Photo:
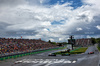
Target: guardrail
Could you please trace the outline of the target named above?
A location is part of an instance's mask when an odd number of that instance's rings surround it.
[[[0,61],[2,61],[8,59],[15,58],[13,59],[24,56],[29,55],[40,53],[53,50],[62,49],[65,47],[55,47],[57,48],[52,48],[41,50],[36,50],[29,52],[25,52],[17,53],[13,54],[5,55],[0,56]]]

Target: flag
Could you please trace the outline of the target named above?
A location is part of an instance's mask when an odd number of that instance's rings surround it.
[[[22,39],[22,36],[21,37]]]

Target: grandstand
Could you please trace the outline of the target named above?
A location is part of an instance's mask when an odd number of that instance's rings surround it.
[[[49,43],[41,40],[42,39],[36,39],[38,40],[34,39],[20,39],[6,38],[0,38],[0,54],[5,54],[16,53],[25,52],[29,52],[35,50],[40,50],[52,48],[57,47],[56,45],[52,44]]]
[[[76,45],[77,46],[81,46],[86,47],[90,45],[93,45],[91,39],[89,38],[84,38],[82,39],[77,39],[75,40],[76,42],[75,46]]]

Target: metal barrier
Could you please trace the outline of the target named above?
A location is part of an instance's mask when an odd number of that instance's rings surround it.
[[[48,49],[40,50],[36,50],[29,52],[23,52],[25,53],[21,52],[23,53],[12,54],[0,56],[0,61],[2,61],[8,59],[15,58],[13,59],[24,56],[29,55],[40,53],[53,50],[59,49],[63,49],[65,47],[55,47],[57,48],[54,48],[50,49],[52,48]]]

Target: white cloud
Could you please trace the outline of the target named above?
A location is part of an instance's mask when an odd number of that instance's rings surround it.
[[[66,32],[74,32],[75,30],[79,31],[83,30],[84,26],[86,29],[86,27],[91,28],[86,24],[90,24],[94,25],[91,23],[95,22],[94,16],[98,16],[100,13],[100,7],[98,7],[99,5],[99,1],[89,0],[84,0],[84,3],[95,4],[93,5],[82,5],[82,6],[75,9],[73,9],[73,7],[69,6],[73,3],[65,3],[61,5],[60,4],[50,5],[42,5],[40,6],[38,2],[38,4],[36,3],[37,4],[34,3],[36,0],[34,0],[32,5],[30,5],[28,1],[22,0],[20,3],[19,0],[16,1],[18,2],[15,2],[14,0],[15,6],[11,7],[13,4],[9,3],[13,0],[10,0],[10,2],[6,3],[3,1],[4,5],[3,3],[1,7],[0,5],[0,22],[5,22],[3,23],[12,24],[5,27],[5,31],[16,31],[25,30],[25,31],[29,30],[33,31],[33,30],[37,32],[37,34],[33,37],[34,36],[30,37],[32,36],[26,36],[28,39],[28,37],[33,38],[38,38],[42,37],[46,40],[49,40],[50,37],[54,38],[53,39],[53,41],[57,41],[62,40],[60,41],[65,41],[68,36],[66,36]],[[63,24],[61,25],[52,25],[51,23],[55,21],[60,21],[63,20]],[[49,1],[46,0],[37,0],[38,1],[43,4],[44,3]],[[100,26],[96,26],[96,28],[100,29]],[[9,4],[9,8],[7,5],[5,4]],[[77,28],[77,27],[81,27],[82,28]],[[49,29],[50,31],[46,30]],[[63,3],[63,0],[62,1]],[[59,39],[56,39],[57,38]]]
[[[98,15],[100,14],[99,12],[100,10],[100,6],[99,8],[100,4],[99,5],[100,1],[100,0],[81,0],[86,4],[92,5],[87,8],[89,9],[93,9],[91,10],[93,14]]]
[[[87,35],[87,38],[91,38],[91,36]]]
[[[43,0],[40,0],[41,5],[43,2]]]
[[[99,31],[100,29],[100,25],[97,25],[96,27]]]
[[[65,39],[63,38],[59,38],[59,41],[63,41]]]
[[[50,41],[53,42],[55,40],[51,38],[50,37]]]
[[[83,29],[81,28],[76,28],[77,31],[81,31]]]
[[[6,0],[0,0],[0,7],[4,6],[2,7],[9,7],[7,6],[14,7],[17,5],[29,4],[28,3],[26,0],[8,0],[10,1]]]

